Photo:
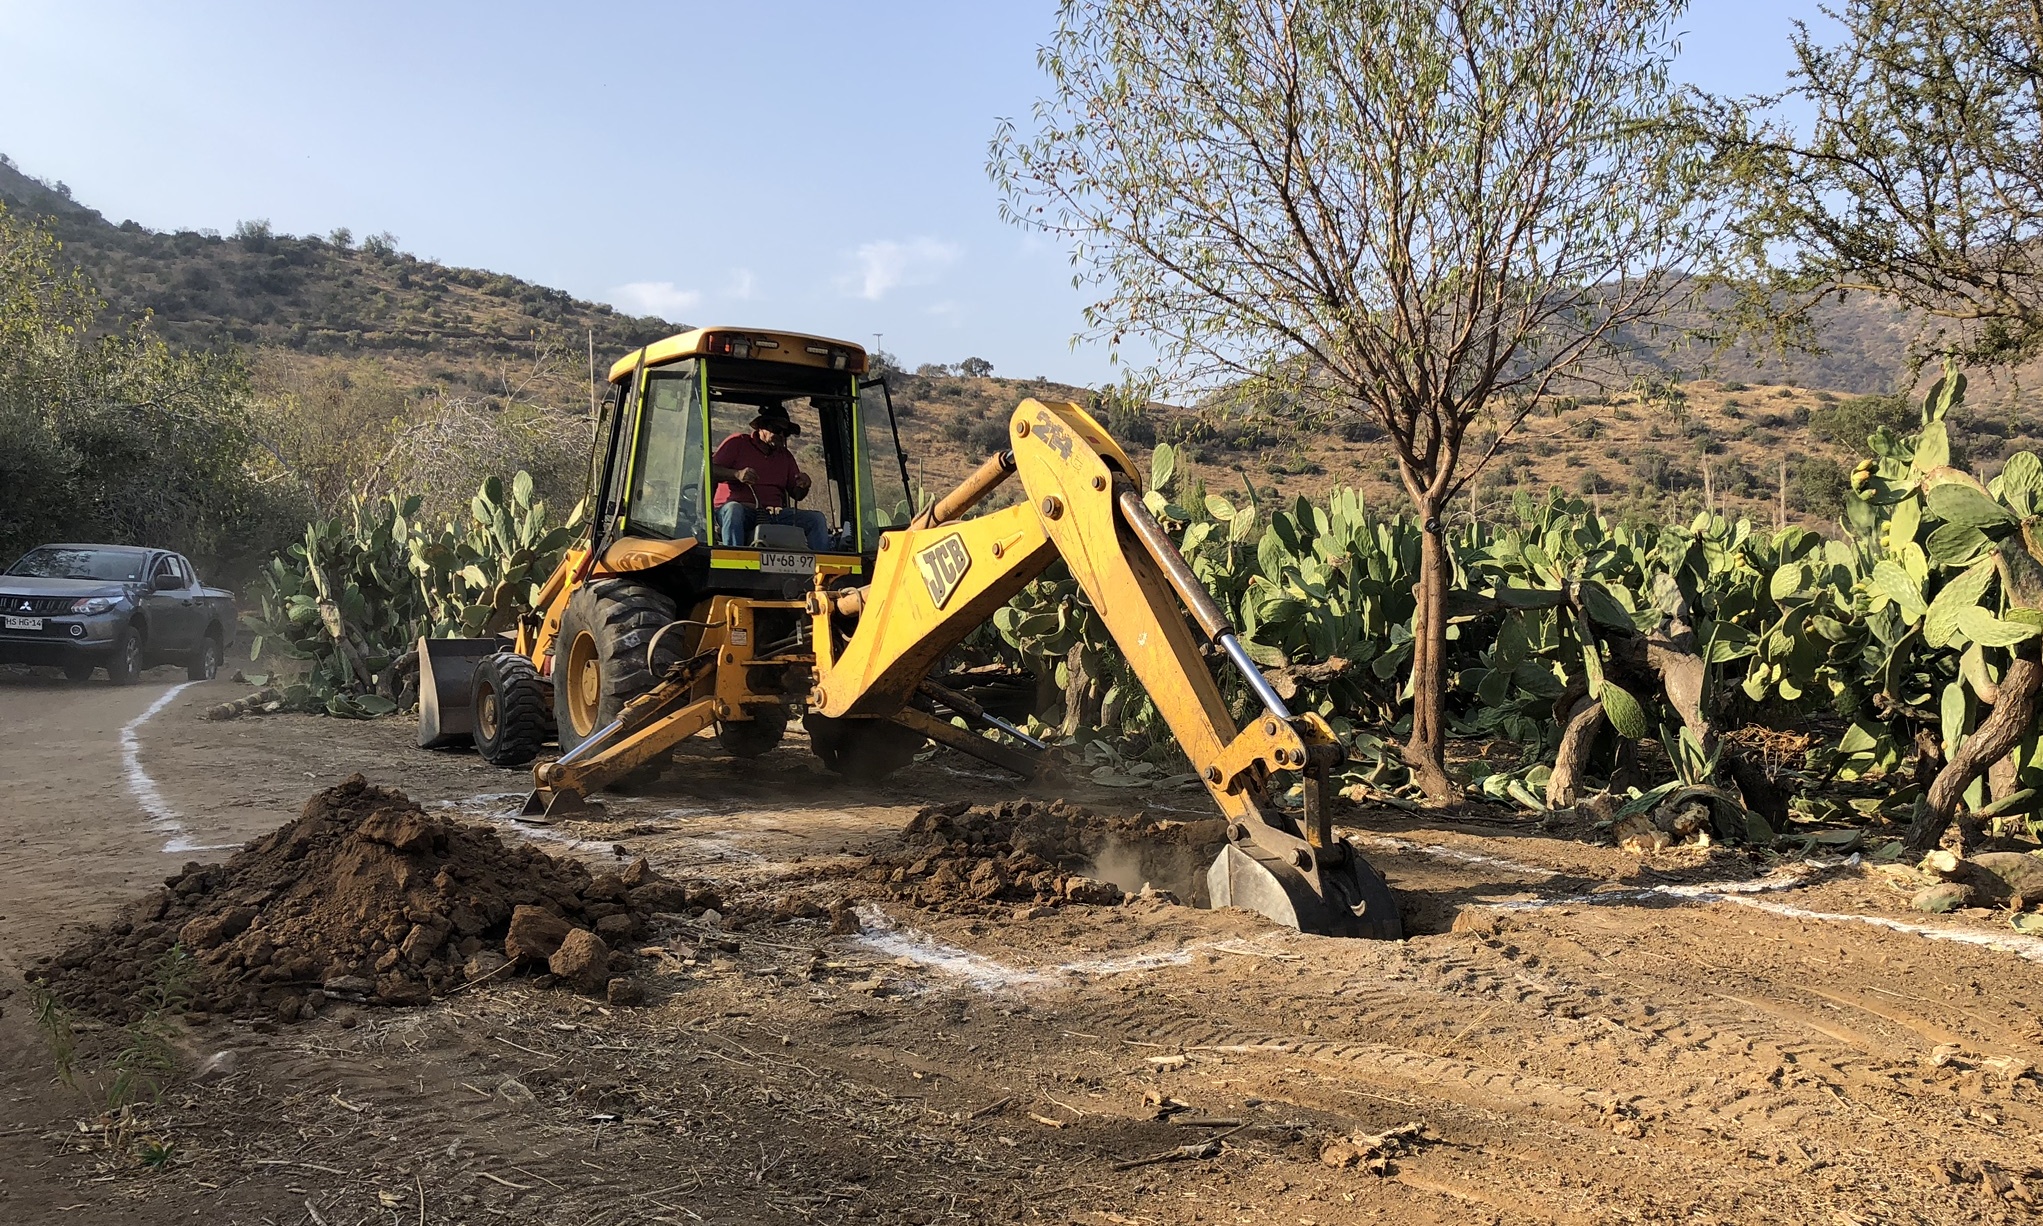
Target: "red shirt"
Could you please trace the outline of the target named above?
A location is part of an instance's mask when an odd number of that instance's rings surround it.
[[[787,491],[801,472],[791,452],[783,444],[769,454],[753,433],[744,432],[731,435],[718,446],[712,457],[715,466],[736,470],[749,467],[755,470],[755,480],[749,488],[741,483],[719,482],[713,494],[713,506],[720,506],[733,501],[772,510],[782,509],[788,504]],[[758,496],[756,503],[753,495],[755,489]]]

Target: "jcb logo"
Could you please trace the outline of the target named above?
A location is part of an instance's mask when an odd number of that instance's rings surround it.
[[[915,560],[934,606],[941,611],[970,567],[971,557],[960,534],[954,533],[917,552]]]

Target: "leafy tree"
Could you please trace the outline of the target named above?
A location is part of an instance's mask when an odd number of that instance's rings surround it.
[[[1819,407],[1811,413],[1809,424],[1811,433],[1821,440],[1850,448],[1861,457],[1872,455],[1867,440],[1877,429],[1884,428],[1896,434],[1905,433],[1919,425],[1916,408],[1900,395],[1861,396]]]
[[[1063,238],[1098,299],[1087,309],[1088,334],[1115,343],[1139,333],[1158,347],[1159,373],[1192,381],[1285,380],[1340,417],[1368,417],[1383,429],[1423,532],[1410,690],[1414,707],[1404,759],[1430,798],[1455,794],[1445,767],[1447,589],[1453,574],[1443,533],[1451,503],[1552,385],[1673,304],[1715,234],[1696,194],[1707,167],[1698,143],[1670,122],[1676,111],[1668,74],[1678,0],[1064,0],[1057,34],[1038,57],[1051,85],[1028,130],[1003,122],[992,141],[989,162],[1009,220]],[[1480,417],[1498,428],[1497,440],[1465,463],[1465,434]]]
[[[80,275],[59,271],[58,245],[46,229],[18,221],[0,209],[0,496],[0,551],[7,559],[53,536],[165,545],[204,559],[265,553],[280,542],[268,526],[284,522],[244,464],[250,441],[246,374],[232,355],[176,352],[139,329],[94,336],[100,301]]]
[[[1751,205],[1736,225],[1759,277],[1746,305],[1750,327],[1808,335],[1810,309],[1828,295],[1861,290],[1890,297],[1941,322],[1919,341],[1918,359],[1940,354],[1988,364],[2018,360],[2043,348],[2043,133],[2043,7],[2030,0],[1847,0],[1829,14],[1844,28],[1832,44],[1798,21],[1792,40],[1796,61],[1791,88],[1779,95],[1736,102],[1717,100],[1702,113],[1707,129],[1722,132],[1728,167]],[[1813,120],[1798,126],[1789,116],[1813,111]]]
[[[977,357],[969,357],[956,364],[956,369],[959,374],[966,377],[979,378],[990,377],[993,371],[993,364],[988,360]]]

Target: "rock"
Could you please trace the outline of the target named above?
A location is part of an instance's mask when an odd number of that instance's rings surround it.
[[[1926,887],[1918,892],[1910,899],[1910,908],[1920,912],[1943,914],[1972,904],[1975,892],[1971,886],[1956,882],[1946,882]]]
[[[1156,889],[1152,884],[1145,882],[1138,897],[1153,904],[1158,905],[1178,906],[1183,905],[1181,899],[1173,891]]]
[[[1668,831],[1661,829],[1645,814],[1634,814],[1617,821],[1611,828],[1611,836],[1621,850],[1637,854],[1646,854],[1673,846],[1676,840]]]
[[[389,973],[378,977],[375,987],[375,996],[379,1002],[391,1005],[411,1005],[428,1003],[431,998],[430,990],[425,983],[401,973]]]
[[[324,991],[330,995],[344,995],[365,996],[374,990],[374,984],[365,977],[354,975],[340,975],[327,978],[322,985]]]
[[[554,913],[533,905],[518,905],[514,910],[504,942],[504,954],[514,961],[546,961],[557,951],[572,929],[571,925]]]
[[[2007,902],[2015,910],[2022,910],[2032,903],[2043,900],[2043,855],[2015,852],[1987,852],[1974,855],[1968,862],[1973,870],[1966,878],[1993,902]]]
[[[1018,907],[1013,914],[1013,919],[1020,921],[1026,921],[1049,917],[1055,913],[1055,909],[1047,905],[1038,905]]]
[[[644,1002],[644,988],[637,980],[624,976],[614,976],[609,979],[606,986],[606,1001],[613,1006],[635,1006]]]
[[[590,883],[581,890],[582,897],[589,902],[604,902],[623,903],[627,897],[627,884],[616,873],[603,872],[594,875]]]
[[[593,992],[603,988],[608,977],[609,949],[606,943],[594,933],[583,929],[574,929],[569,931],[548,960],[548,967],[551,973],[578,991]]]
[[[404,959],[414,966],[422,966],[427,963],[445,940],[451,927],[443,921],[416,923],[400,944],[399,949]]]
[[[194,1070],[189,1079],[191,1084],[202,1085],[220,1081],[232,1076],[238,1068],[238,1053],[232,1049],[224,1049],[209,1056]]]
[[[465,960],[461,970],[464,981],[473,982],[484,979],[502,970],[510,962],[505,956],[494,951],[484,950],[475,953]]]
[[[356,833],[365,840],[386,845],[401,853],[409,853],[429,849],[442,837],[436,825],[421,811],[385,807],[374,812],[359,825]]]
[[[1124,896],[1120,887],[1112,883],[1088,877],[1074,876],[1067,879],[1062,890],[1063,896],[1067,901],[1082,905],[1107,906],[1119,904]]]
[[[253,908],[238,907],[213,915],[203,915],[188,922],[179,930],[178,943],[195,952],[214,948],[239,935],[251,925],[257,914]]]
[[[664,880],[652,867],[646,857],[639,857],[630,863],[619,876],[627,890],[636,889],[647,884]]]
[[[608,943],[617,944],[627,941],[635,934],[638,925],[631,915],[626,913],[603,916],[596,921],[595,932]]]
[[[643,913],[679,913],[689,905],[688,892],[683,886],[667,881],[648,881],[631,888],[628,892],[628,903],[634,909]]]
[[[854,910],[847,906],[831,911],[830,935],[854,935],[862,932],[862,924]]]

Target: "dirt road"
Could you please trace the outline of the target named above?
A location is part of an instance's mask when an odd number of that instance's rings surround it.
[[[1402,896],[1412,937],[1394,944],[1325,941],[1273,929],[1253,917],[1144,902],[1015,918],[927,912],[852,875],[928,801],[1014,799],[1013,785],[935,758],[876,788],[847,788],[793,744],[749,765],[690,756],[658,794],[617,801],[600,819],[534,831],[507,816],[518,776],[408,748],[408,727],[283,716],[205,724],[195,714],[232,688],[84,687],[0,675],[0,776],[10,784],[0,962],[9,978],[55,946],[62,925],[97,919],[180,864],[275,827],[312,791],[355,772],[564,851],[612,864],[642,854],[765,915],[784,897],[857,901],[865,932],[835,937],[815,918],[730,930],[699,920],[669,930],[648,1006],[621,1010],[511,981],[413,1010],[334,1010],[307,1024],[209,1022],[183,1039],[188,1066],[218,1056],[210,1080],[179,1085],[136,1126],[168,1147],[169,1161],[147,1168],[76,1125],[94,1113],[87,1095],[53,1086],[50,1056],[18,989],[0,1003],[0,1220],[12,1222],[934,1222],[1958,1222],[2034,1220],[2043,1168],[2043,948],[1986,917],[1914,917],[1880,875],[1857,866],[1761,862],[1728,853],[1663,852],[1647,861],[1529,825],[1430,822],[1392,811],[1345,815]],[[1198,793],[1119,793],[1086,803],[1204,816]],[[1373,1148],[1352,1140],[1419,1125]]]

